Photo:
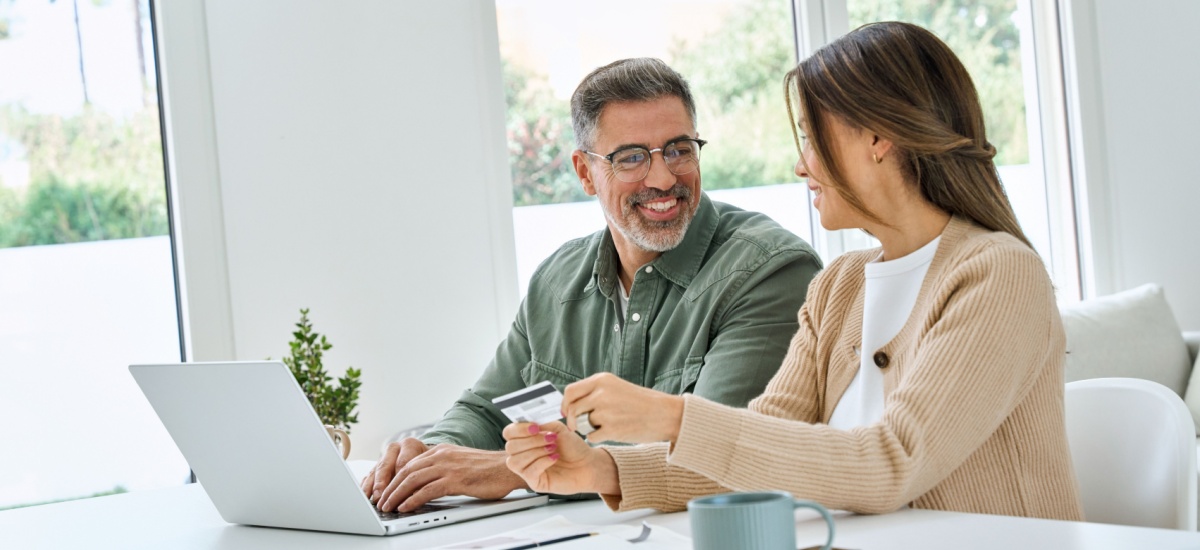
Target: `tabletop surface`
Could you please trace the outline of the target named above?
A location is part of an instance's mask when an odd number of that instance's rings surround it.
[[[366,549],[411,549],[430,548],[479,538],[527,526],[559,515],[583,525],[640,524],[643,520],[686,536],[690,535],[687,513],[659,514],[649,510],[613,514],[599,501],[557,501],[544,507],[391,537],[375,537],[242,526],[224,523],[200,485],[137,492],[0,512],[0,546],[7,548],[121,548],[234,549],[285,548],[296,550],[323,548]],[[1121,549],[1200,550],[1200,534],[1182,531],[925,510],[904,509],[890,514],[870,516],[836,513],[837,548],[868,550],[910,548],[935,549],[1010,549],[1014,548],[1079,549]],[[824,542],[825,524],[812,512],[800,509],[796,514],[797,541],[801,548]]]

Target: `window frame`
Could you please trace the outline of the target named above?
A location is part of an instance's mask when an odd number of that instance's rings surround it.
[[[1060,26],[1061,11],[1059,1],[1039,2],[1032,0],[1019,0],[1030,22],[1033,45],[1021,48],[1023,63],[1032,62],[1033,72],[1023,71],[1026,80],[1033,79],[1037,88],[1031,92],[1026,86],[1027,114],[1031,127],[1030,158],[1040,160],[1045,186],[1050,248],[1049,258],[1043,258],[1057,288],[1059,301],[1074,302],[1089,294],[1094,284],[1084,284],[1094,277],[1087,268],[1085,249],[1078,236],[1088,234],[1083,229],[1084,217],[1076,206],[1080,198],[1075,179],[1078,168],[1072,153],[1076,149],[1068,118],[1069,95],[1066,83],[1063,44]],[[848,0],[792,0],[797,60],[805,58],[824,45],[849,31]],[[812,245],[822,257],[829,259],[863,246],[865,235],[851,230],[828,231],[821,227],[817,213],[813,211],[809,190]],[[1031,99],[1036,99],[1036,105],[1029,106]]]

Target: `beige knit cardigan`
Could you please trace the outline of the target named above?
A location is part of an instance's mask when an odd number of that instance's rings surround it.
[[[672,450],[667,443],[608,449],[619,470],[621,496],[604,496],[609,506],[621,510],[650,507],[666,511],[682,510],[692,497],[734,490],[782,489],[832,508],[862,513],[887,513],[907,505],[922,508],[1081,521],[1082,511],[1065,433],[1063,372],[1065,339],[1051,282],[1038,255],[1009,234],[989,231],[956,216],[945,229],[910,316],[894,339],[878,350],[864,350],[884,372],[885,412],[878,423],[845,431],[828,427],[829,417],[859,368],[864,288],[864,265],[879,254],[879,249],[849,253],[837,259],[812,283],[785,361],[764,392],[745,409],[734,409],[687,394],[680,432]]]

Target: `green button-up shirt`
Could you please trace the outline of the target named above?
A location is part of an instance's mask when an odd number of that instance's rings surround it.
[[[428,444],[449,443],[487,450],[503,449],[502,428],[511,422],[491,403],[491,399],[546,379],[559,388],[599,372],[610,372],[630,382],[674,394],[690,392],[716,402],[741,407],[761,393],[782,362],[791,337],[798,328],[797,315],[809,283],[822,266],[818,256],[808,244],[766,216],[712,201],[702,192],[700,205],[682,243],[637,271],[624,317],[619,313],[619,259],[608,229],[566,243],[537,268],[511,329],[481,377],[422,439]]]

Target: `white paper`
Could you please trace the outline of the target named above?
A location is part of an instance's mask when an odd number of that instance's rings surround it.
[[[471,541],[439,547],[439,550],[505,550],[576,534],[593,533],[597,535],[553,544],[554,550],[575,550],[635,548],[639,550],[682,550],[691,548],[691,540],[662,527],[652,526],[651,536],[645,541],[635,544],[627,541],[641,534],[641,527],[623,524],[609,525],[590,525],[574,523],[559,515],[526,527]]]

